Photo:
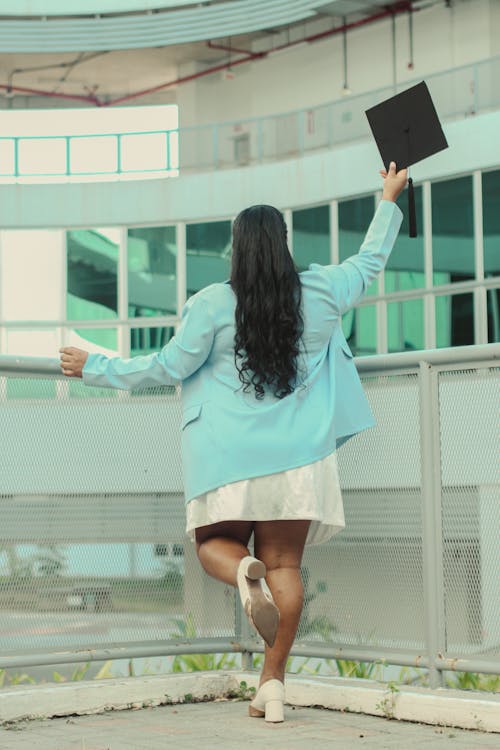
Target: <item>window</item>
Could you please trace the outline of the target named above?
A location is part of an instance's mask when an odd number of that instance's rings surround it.
[[[488,336],[488,343],[496,343],[500,342],[500,289],[489,289],[487,292],[487,314]]]
[[[395,245],[386,265],[385,276],[385,293],[425,287],[424,256],[423,220],[422,199],[422,186],[415,186],[415,199],[418,237],[413,239],[409,237],[407,197],[406,191],[398,198],[397,203],[403,212],[403,221]]]
[[[330,263],[330,213],[329,204],[316,207],[293,211],[293,256],[299,271],[306,270],[312,262],[326,265]]]
[[[177,311],[176,244],[176,228],[171,226],[163,227],[129,228],[127,238],[128,274],[128,293],[129,317],[175,315]]]
[[[374,214],[375,207],[375,203],[373,195],[340,202],[338,207],[339,229],[339,258],[341,262],[353,255],[358,253]],[[366,293],[372,295],[377,294],[378,288],[378,281],[374,280]]]
[[[422,299],[414,299],[406,301],[389,303],[387,307],[388,342],[388,352],[395,352],[409,350],[417,350],[425,348],[424,339],[424,305]]]
[[[223,221],[188,224],[186,228],[186,244],[187,248],[186,259],[187,297],[191,296],[204,287],[210,284],[227,280],[230,273],[231,237],[231,221]]]
[[[432,184],[432,220],[433,242],[433,281],[434,285],[458,282],[474,279],[475,272],[472,178],[469,176]]]
[[[131,357],[150,354],[161,350],[169,341],[173,336],[175,331],[174,327],[166,326],[164,327],[135,327],[130,329],[130,353]]]
[[[117,275],[120,230],[112,228],[104,229],[69,230],[66,235],[67,249],[67,319],[72,320],[92,320],[113,319],[117,317],[118,302]]]
[[[437,296],[435,300],[436,322],[436,347],[441,347],[470,345],[474,343],[474,309],[472,292],[461,294]]]
[[[361,306],[349,311],[343,316],[342,325],[344,334],[354,355],[357,356],[372,355],[376,353],[377,349],[376,312],[375,305]]]
[[[484,240],[484,269],[485,277],[495,276],[500,275],[500,171],[495,171],[482,174],[483,214]]]

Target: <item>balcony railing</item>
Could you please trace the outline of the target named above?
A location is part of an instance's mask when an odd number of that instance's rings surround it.
[[[154,176],[176,176],[181,172],[232,168],[296,157],[322,149],[369,137],[370,132],[364,112],[368,108],[417,82],[413,80],[355,96],[351,96],[323,105],[277,115],[186,128],[150,132],[32,137],[2,136],[0,140],[0,181],[42,181],[55,180],[78,181],[85,179],[127,179]],[[428,76],[426,80],[441,120],[468,117],[500,106],[500,56]]]
[[[263,644],[251,636],[233,590],[205,576],[185,535],[179,442],[180,404],[178,394],[156,390],[133,393],[84,387],[81,382],[61,378],[57,360],[0,356],[0,669],[184,653],[261,652]],[[500,344],[376,356],[356,360],[378,425],[353,439],[338,451],[347,527],[328,544],[306,550],[302,571],[306,589],[306,604],[293,654],[298,657],[348,659],[428,669],[431,687],[439,684],[446,670],[500,673],[500,580],[498,576],[499,503],[498,444],[498,392]]]

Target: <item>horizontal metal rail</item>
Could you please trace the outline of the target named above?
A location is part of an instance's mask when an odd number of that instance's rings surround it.
[[[443,365],[457,365],[477,362],[494,361],[500,359],[500,343],[457,347],[450,347],[432,350],[424,350],[367,356],[355,358],[356,367],[361,374],[370,374],[387,370],[412,369],[418,369],[420,361],[436,366]],[[52,379],[63,379],[58,359],[50,357],[39,357],[8,355],[0,355],[0,376],[24,378],[28,377]]]

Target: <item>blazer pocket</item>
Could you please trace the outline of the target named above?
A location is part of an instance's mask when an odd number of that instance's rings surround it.
[[[202,409],[202,404],[198,404],[189,407],[185,409],[183,413],[181,425],[181,429],[183,429],[190,423],[198,419],[201,413]]]
[[[341,348],[346,357],[350,359],[353,359],[353,354],[349,346],[346,341],[345,342],[341,342]]]

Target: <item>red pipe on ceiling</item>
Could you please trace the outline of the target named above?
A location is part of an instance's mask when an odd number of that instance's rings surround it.
[[[242,51],[246,56],[235,61],[231,60],[230,64],[231,68],[257,59],[261,59],[271,54],[305,42],[311,43],[352,29],[372,23],[387,17],[397,15],[404,12],[414,12],[412,5],[412,0],[401,0],[385,7],[383,11],[378,12],[360,20],[345,24],[335,28],[276,47],[264,52],[256,53]],[[163,89],[182,84],[228,68],[227,62],[178,79],[107,102],[101,106],[110,106]],[[221,45],[215,45],[209,41],[207,46],[233,53],[234,48]]]
[[[401,0],[387,6],[381,11],[353,22],[347,23],[329,30],[287,43],[263,52],[255,53],[221,45],[207,42],[209,48],[241,53],[245,55],[244,57],[230,62],[231,68],[241,65],[254,60],[262,59],[273,53],[286,49],[305,42],[310,43],[356,28],[381,20],[389,16],[394,16],[404,12],[415,12],[411,0]],[[105,102],[100,100],[95,96],[74,95],[0,84],[0,89],[4,89],[10,92],[31,93],[45,96],[62,98],[88,102],[97,106],[111,106],[168,88],[192,81],[229,68],[226,62],[189,75],[181,77],[150,88],[138,91],[116,99]]]

